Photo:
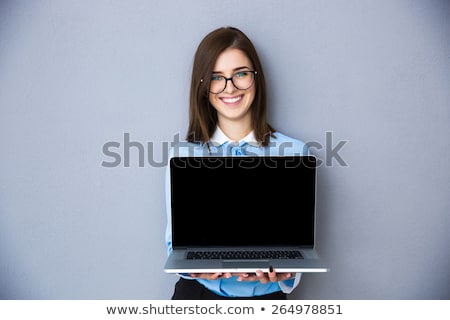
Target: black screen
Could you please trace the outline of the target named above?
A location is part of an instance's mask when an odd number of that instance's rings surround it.
[[[171,180],[172,229],[173,247],[200,246],[280,246],[287,245],[312,246],[314,239],[314,211],[315,207],[316,159],[312,156],[278,156],[248,157],[175,157],[170,160]]]

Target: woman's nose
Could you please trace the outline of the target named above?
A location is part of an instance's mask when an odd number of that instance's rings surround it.
[[[227,93],[232,93],[238,89],[234,86],[234,84],[231,79],[227,79],[226,82],[225,90],[223,90]]]

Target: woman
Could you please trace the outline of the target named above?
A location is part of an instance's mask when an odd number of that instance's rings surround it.
[[[195,54],[191,81],[189,125],[186,141],[172,147],[170,156],[245,155],[301,155],[309,153],[306,146],[302,141],[288,137],[275,130],[267,121],[267,104],[266,87],[263,69],[253,44],[243,32],[233,27],[225,27],[212,31],[200,43]],[[182,274],[176,285],[172,299],[284,299],[299,283],[301,274],[279,273],[272,269],[271,272],[265,273],[258,271],[254,274],[213,273],[209,274]],[[170,189],[166,193],[168,221],[166,233],[166,241],[169,253],[171,249],[170,204]],[[274,223],[269,218],[268,226]]]

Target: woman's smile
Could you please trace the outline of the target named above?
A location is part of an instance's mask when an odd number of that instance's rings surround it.
[[[245,94],[240,94],[242,95],[231,97],[220,97],[219,99],[224,103],[231,106],[239,104],[239,102],[243,99],[244,95]]]

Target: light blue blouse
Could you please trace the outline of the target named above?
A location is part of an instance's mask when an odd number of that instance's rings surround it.
[[[181,142],[171,147],[169,157],[180,156],[257,156],[272,155],[276,156],[305,155],[309,154],[307,146],[304,142],[287,136],[277,132],[270,139],[268,146],[263,147],[254,142],[253,132],[239,142],[230,141],[218,127],[209,144],[209,148],[207,143],[199,144],[185,142]],[[258,281],[250,282],[242,282],[236,281],[237,277],[232,277],[228,279],[221,278],[216,280],[195,279],[207,288],[217,294],[222,296],[233,297],[247,297],[267,294],[281,290],[286,293],[290,293],[300,282],[301,274],[297,273],[294,278],[288,280],[264,284]],[[171,221],[170,198],[170,172],[167,166],[166,175],[166,208],[167,214],[166,243],[169,254],[172,249]],[[185,278],[189,279],[191,278],[185,275],[179,275]]]

